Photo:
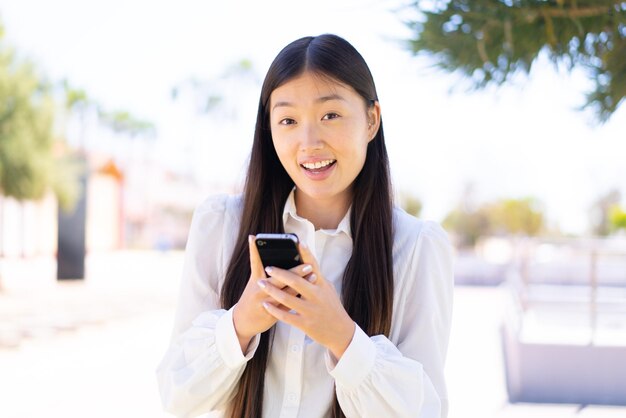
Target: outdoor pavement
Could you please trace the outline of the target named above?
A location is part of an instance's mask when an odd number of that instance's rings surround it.
[[[91,255],[87,261],[87,280],[28,286],[28,277],[18,289],[5,289],[0,295],[0,418],[60,417],[64,418],[103,417],[137,418],[168,417],[161,410],[154,371],[168,344],[182,262],[182,252],[128,252]],[[447,367],[450,400],[450,418],[626,418],[626,407],[518,404],[512,405],[507,402],[498,329],[506,298],[503,289],[491,287],[456,287],[454,317]]]

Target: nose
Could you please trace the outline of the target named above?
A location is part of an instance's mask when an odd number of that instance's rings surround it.
[[[324,148],[324,142],[322,138],[321,130],[317,127],[315,123],[306,123],[303,127],[301,134],[300,145],[300,150],[303,151],[318,150]]]

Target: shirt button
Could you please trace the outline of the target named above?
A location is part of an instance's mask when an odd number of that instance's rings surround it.
[[[295,353],[299,352],[300,348],[300,346],[295,344],[291,346],[291,350],[294,354]]]
[[[289,402],[295,402],[297,399],[297,395],[294,393],[289,393],[287,398]]]

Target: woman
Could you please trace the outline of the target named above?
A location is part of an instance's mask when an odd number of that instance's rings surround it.
[[[182,418],[208,413],[210,417],[444,417],[448,410],[443,370],[450,328],[452,295],[452,251],[444,231],[436,223],[420,221],[393,207],[387,154],[384,141],[380,107],[371,73],[361,55],[346,41],[332,34],[298,39],[283,49],[272,63],[262,87],[252,151],[243,196],[222,196],[209,198],[195,210],[189,237],[179,303],[171,345],[157,372],[164,408]],[[264,232],[288,232],[298,234],[303,264],[288,271],[261,265],[253,234]]]

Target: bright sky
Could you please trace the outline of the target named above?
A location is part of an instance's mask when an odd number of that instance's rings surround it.
[[[626,197],[626,110],[624,105],[605,126],[591,126],[591,114],[576,111],[588,83],[580,73],[558,73],[545,61],[536,66],[529,81],[514,86],[469,94],[462,89],[449,93],[457,78],[431,69],[428,59],[415,59],[396,43],[411,34],[392,11],[399,2],[384,0],[321,0],[306,3],[273,0],[212,2],[204,0],[152,1],[0,0],[0,12],[8,39],[23,54],[36,61],[54,81],[65,77],[111,109],[126,109],[155,123],[159,131],[157,157],[170,167],[188,167],[203,181],[225,189],[240,180],[251,142],[260,85],[224,81],[222,87],[228,112],[198,118],[186,104],[171,101],[171,88],[191,76],[214,80],[233,64],[244,58],[251,59],[260,78],[282,46],[300,37],[330,32],[345,37],[359,50],[369,64],[378,87],[396,189],[413,193],[424,202],[423,216],[440,221],[457,201],[467,184],[473,183],[479,199],[534,196],[544,202],[550,222],[568,232],[581,233],[587,228],[588,209],[594,199],[615,187]]]

